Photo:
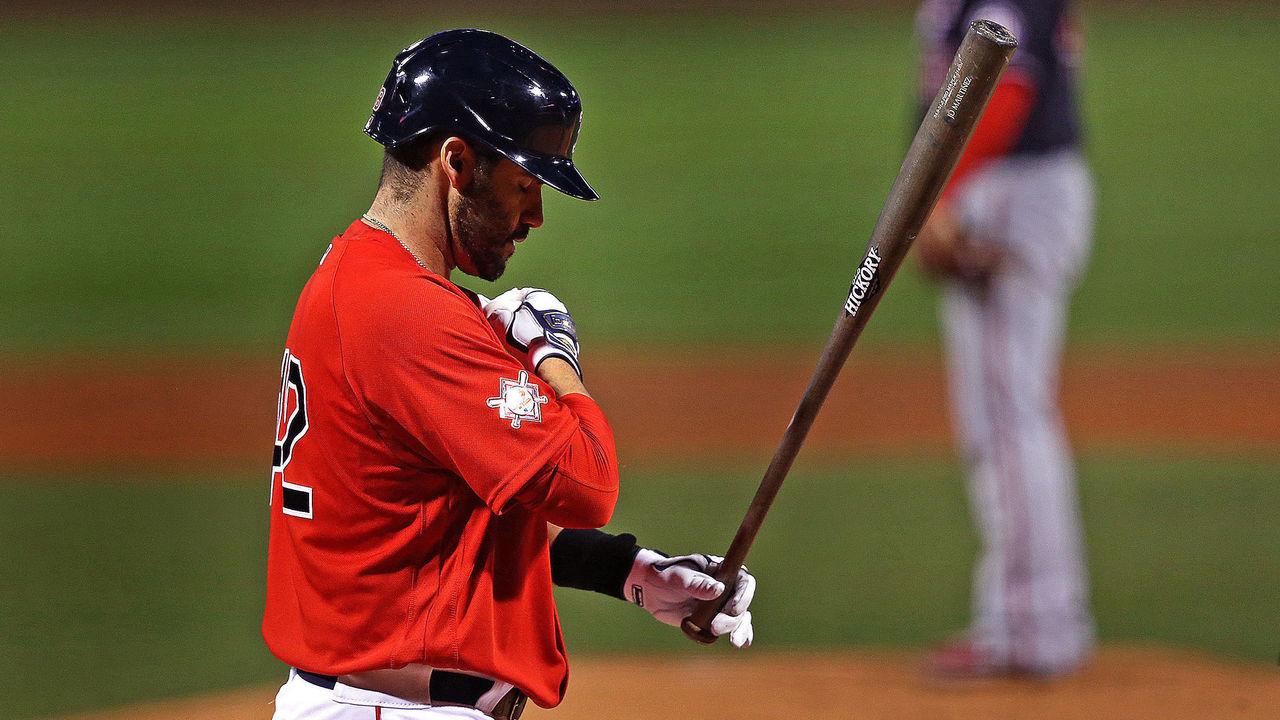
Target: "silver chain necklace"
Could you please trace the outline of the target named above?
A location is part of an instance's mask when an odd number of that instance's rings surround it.
[[[367,214],[363,214],[361,219],[369,225],[390,235],[414,258],[415,262],[425,269],[426,266],[401,238],[385,224]]]

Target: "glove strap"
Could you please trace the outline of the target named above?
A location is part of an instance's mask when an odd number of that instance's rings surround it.
[[[612,535],[598,530],[566,529],[559,533],[550,549],[551,578],[556,585],[597,592],[624,600],[623,587],[640,549],[634,536],[630,534]]]
[[[538,367],[544,360],[550,357],[556,357],[567,361],[581,380],[584,377],[577,357],[565,351],[549,341],[544,340],[536,343],[529,351],[530,361],[536,373]]]

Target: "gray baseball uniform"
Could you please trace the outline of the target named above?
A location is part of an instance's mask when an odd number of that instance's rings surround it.
[[[955,430],[968,474],[971,507],[982,544],[973,579],[973,614],[969,640],[999,667],[1048,674],[1072,669],[1091,653],[1095,632],[1087,601],[1087,578],[1072,457],[1057,404],[1059,365],[1070,297],[1089,254],[1093,217],[1093,182],[1078,150],[1078,121],[1075,98],[1073,35],[1065,0],[927,0],[916,19],[925,55],[922,94],[931,99],[938,86],[937,58],[950,58],[970,21],[986,17],[1008,27],[1021,43],[1005,81],[1015,83],[1025,99],[1000,106],[1025,120],[1008,125],[1007,137],[981,140],[987,152],[947,191],[952,212],[968,237],[999,247],[1005,259],[985,282],[950,280],[942,287],[941,314]]]

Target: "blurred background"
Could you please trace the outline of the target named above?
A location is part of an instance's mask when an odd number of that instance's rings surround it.
[[[572,78],[586,107],[576,162],[604,198],[591,205],[546,192],[546,226],[534,233],[500,283],[463,282],[486,296],[515,285],[550,286],[568,304],[581,329],[587,379],[614,421],[624,467],[624,493],[611,528],[635,532],[643,543],[677,552],[726,548],[823,346],[915,125],[911,2],[698,3],[388,4],[359,2],[193,3],[139,2],[0,7],[0,578],[0,719],[41,717],[278,681],[286,671],[259,638],[265,569],[268,479],[279,357],[296,296],[330,240],[369,206],[381,155],[361,129],[394,53],[430,32],[453,27],[487,27],[536,49]],[[1074,302],[1063,394],[1077,452],[1095,607],[1102,642],[1174,645],[1273,669],[1280,643],[1280,428],[1280,249],[1275,118],[1280,109],[1280,11],[1273,2],[1084,2],[1086,149],[1100,189],[1093,262]],[[756,604],[757,646],[769,649],[922,648],[965,623],[973,541],[961,475],[947,436],[933,288],[907,262],[875,314],[755,547],[750,564],[763,583]],[[707,653],[624,604],[567,592],[559,597],[570,654]]]

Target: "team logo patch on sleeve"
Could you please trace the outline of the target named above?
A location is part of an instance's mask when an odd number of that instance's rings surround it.
[[[521,370],[516,380],[500,378],[499,396],[488,398],[486,402],[489,407],[498,409],[500,418],[511,420],[512,429],[519,429],[523,421],[541,422],[541,405],[548,402],[548,397],[539,394],[538,386],[529,382],[527,371]]]

